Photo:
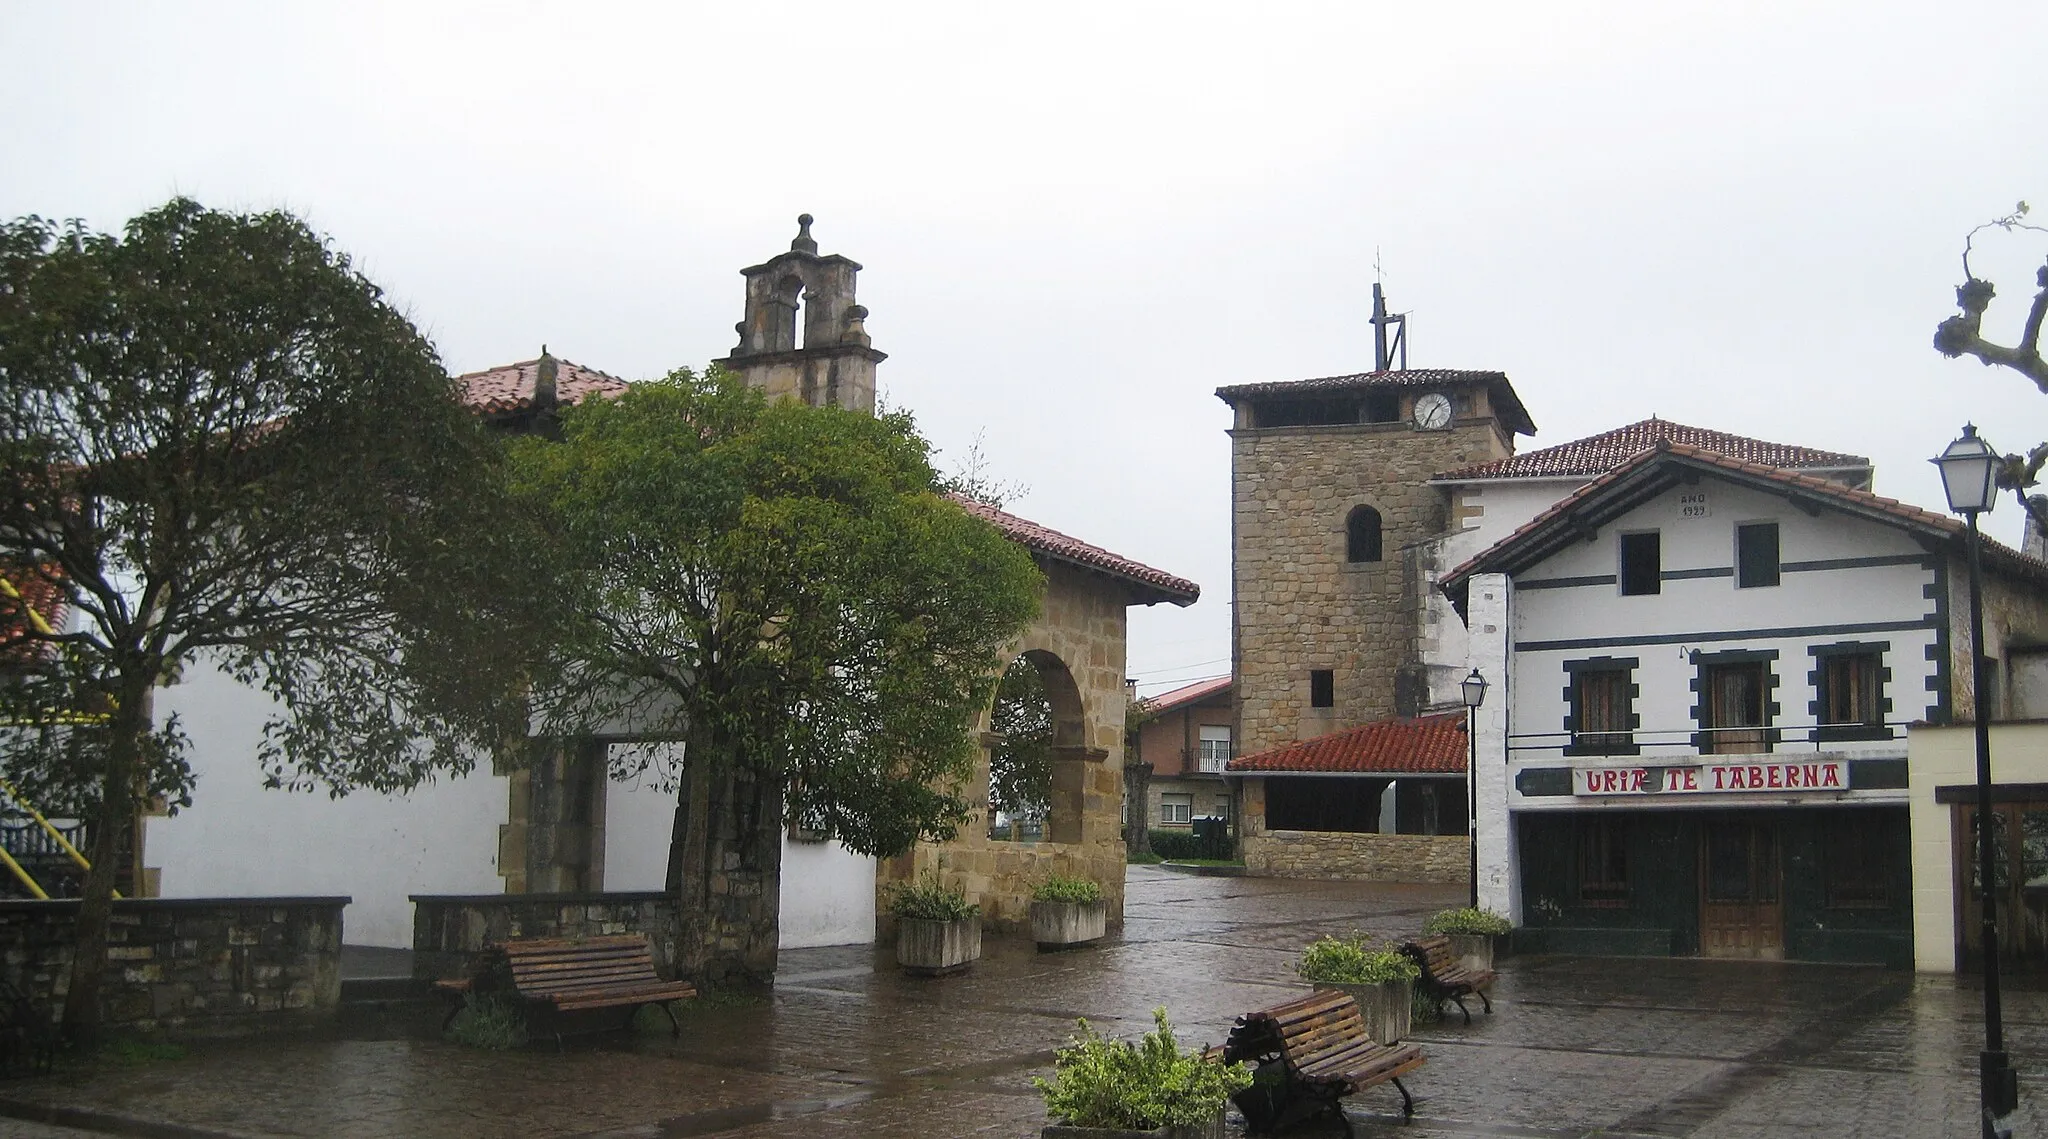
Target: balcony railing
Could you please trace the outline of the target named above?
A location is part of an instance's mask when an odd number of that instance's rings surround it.
[[[1794,753],[1839,750],[1844,746],[1893,740],[1902,744],[1910,719],[1860,724],[1823,724],[1810,721],[1789,721],[1760,726],[1730,727],[1703,727],[1696,725],[1615,732],[1538,732],[1510,734],[1508,748],[1512,761],[1527,761],[1548,758],[1596,758],[1603,755],[1618,757],[1657,755],[1671,757],[1700,755]]]

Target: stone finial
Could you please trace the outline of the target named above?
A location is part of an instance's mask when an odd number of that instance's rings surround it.
[[[845,326],[840,338],[841,344],[853,344],[865,347],[871,346],[872,339],[865,331],[863,323],[869,311],[863,306],[856,304],[848,307],[845,314]]]
[[[538,410],[551,410],[558,405],[558,363],[544,344],[542,352],[537,362],[533,406]]]
[[[813,254],[817,253],[818,245],[809,232],[814,219],[811,214],[805,213],[798,216],[799,233],[792,241],[790,247],[791,251]]]

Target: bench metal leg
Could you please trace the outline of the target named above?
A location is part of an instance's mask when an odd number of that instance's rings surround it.
[[[1399,1078],[1394,1078],[1390,1080],[1400,1093],[1403,1100],[1403,1117],[1412,1117],[1414,1113],[1414,1104],[1411,1095]]]
[[[1462,995],[1457,995],[1450,998],[1453,1003],[1458,1007],[1463,1015],[1465,1024],[1469,1026],[1471,1023],[1471,1017],[1469,1011],[1464,1002]]]
[[[1477,994],[1483,1002],[1484,1011],[1491,1016],[1492,1012],[1489,998],[1487,994],[1484,990],[1480,990]]]

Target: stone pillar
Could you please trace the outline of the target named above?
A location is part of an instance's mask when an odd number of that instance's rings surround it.
[[[1522,922],[1518,847],[1513,834],[1514,819],[1509,807],[1512,778],[1508,763],[1508,741],[1514,697],[1512,612],[1513,586],[1505,574],[1479,574],[1469,581],[1468,621],[1471,664],[1489,683],[1485,701],[1468,727],[1475,733],[1477,764],[1473,773],[1476,779],[1479,883],[1478,894],[1481,907],[1505,914],[1518,925]]]
[[[702,985],[766,985],[774,983],[779,933],[780,864],[782,851],[782,798],[780,785],[741,767],[688,772],[678,793],[668,888],[679,900],[678,973]],[[701,847],[693,845],[694,819],[702,819]],[[693,795],[706,796],[701,815],[692,812]]]

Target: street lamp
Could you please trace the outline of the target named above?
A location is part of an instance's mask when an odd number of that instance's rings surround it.
[[[1977,793],[1977,821],[1984,980],[1985,1047],[1980,1056],[1980,1103],[1985,1139],[2003,1139],[2011,1134],[2008,1118],[2017,1107],[2017,1080],[2003,1046],[1994,880],[1995,856],[1991,784],[1986,659],[1983,648],[1979,514],[1991,510],[1996,502],[1995,476],[2000,457],[1967,423],[1962,434],[1933,463],[1939,468],[1950,510],[1966,517],[1967,536]]]
[[[1467,711],[1466,729],[1468,738],[1468,838],[1470,901],[1471,908],[1478,909],[1476,834],[1476,712],[1483,702],[1489,685],[1476,666],[1461,683],[1462,694]]]

